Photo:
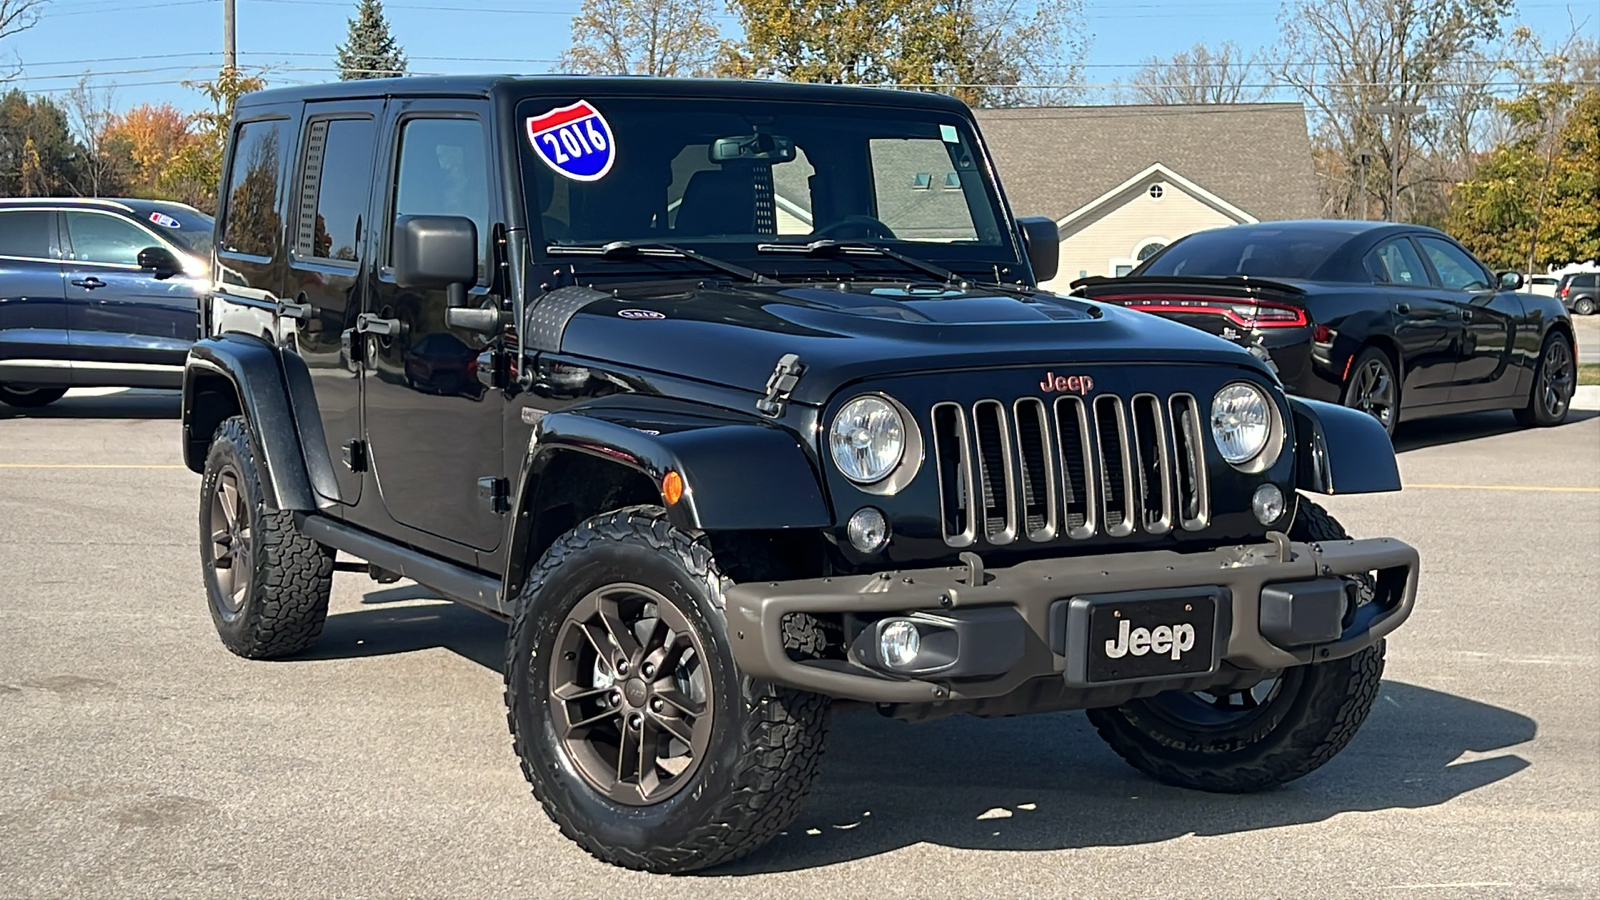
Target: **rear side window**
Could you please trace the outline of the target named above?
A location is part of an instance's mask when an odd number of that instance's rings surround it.
[[[403,123],[393,211],[395,219],[411,215],[460,216],[473,220],[478,232],[480,281],[484,273],[488,256],[490,196],[486,168],[486,154],[483,125],[477,119],[413,119]]]
[[[295,254],[300,257],[352,262],[356,260],[372,174],[376,127],[372,119],[315,120],[310,127],[307,137]]]
[[[1447,289],[1465,291],[1487,289],[1490,283],[1487,274],[1472,257],[1454,245],[1436,238],[1422,237],[1418,239],[1439,277],[1441,285]]]
[[[244,123],[235,135],[235,149],[226,192],[225,230],[222,245],[224,251],[267,257],[274,255],[281,229],[277,194],[285,123],[279,120]]]
[[[1390,241],[1376,248],[1368,257],[1367,267],[1377,283],[1411,286],[1425,286],[1429,284],[1429,279],[1421,259],[1410,241],[1402,238]]]
[[[50,233],[55,229],[55,213],[37,210],[0,212],[0,256],[6,257],[52,261],[50,253]]]

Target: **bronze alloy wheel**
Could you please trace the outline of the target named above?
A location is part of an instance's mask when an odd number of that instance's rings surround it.
[[[656,590],[637,584],[621,583],[602,586],[580,599],[563,621],[550,662],[550,709],[560,747],[591,788],[616,802],[628,805],[653,805],[672,796],[688,784],[706,753],[713,726],[703,643],[681,611]]]
[[[224,619],[234,619],[243,608],[250,581],[252,562],[252,538],[248,500],[242,488],[238,470],[231,465],[224,465],[218,473],[210,507],[210,568],[216,581],[215,601]]]
[[[1362,362],[1351,376],[1348,405],[1371,414],[1387,429],[1392,431],[1397,413],[1395,380],[1392,372],[1386,361],[1376,355]]]
[[[1564,340],[1551,340],[1547,345],[1541,370],[1540,399],[1546,414],[1552,419],[1560,420],[1564,415],[1575,391],[1575,371],[1570,345]]]

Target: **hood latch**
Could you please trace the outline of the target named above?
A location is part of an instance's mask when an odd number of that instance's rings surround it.
[[[765,396],[755,404],[758,412],[770,417],[777,418],[782,416],[791,393],[798,383],[806,368],[799,358],[797,354],[790,353],[781,356],[767,382]]]

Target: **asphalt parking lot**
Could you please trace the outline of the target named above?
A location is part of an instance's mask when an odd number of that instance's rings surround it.
[[[699,876],[665,879],[598,865],[560,836],[531,799],[510,750],[501,698],[502,625],[411,588],[340,574],[325,638],[310,655],[286,662],[247,662],[228,655],[214,635],[198,573],[195,513],[198,478],[180,466],[175,396],[128,392],[69,398],[33,417],[0,406],[0,896],[808,897],[1429,898],[1600,897],[1600,413],[1584,410],[1557,430],[1517,431],[1508,412],[1406,427],[1399,440],[1406,492],[1332,499],[1327,503],[1356,535],[1394,535],[1418,545],[1425,565],[1418,611],[1390,644],[1387,680],[1371,719],[1347,751],[1314,775],[1267,795],[1227,798],[1167,788],[1140,777],[1104,747],[1079,713],[987,722],[961,717],[912,727],[861,712],[838,715],[822,776],[800,820],[754,858]]]

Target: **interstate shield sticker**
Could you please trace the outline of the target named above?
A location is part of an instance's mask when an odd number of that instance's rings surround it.
[[[581,100],[570,105],[527,119],[527,129],[530,141],[541,159],[560,175],[576,181],[598,181],[609,172],[615,157],[613,135],[605,119],[589,102]]]

